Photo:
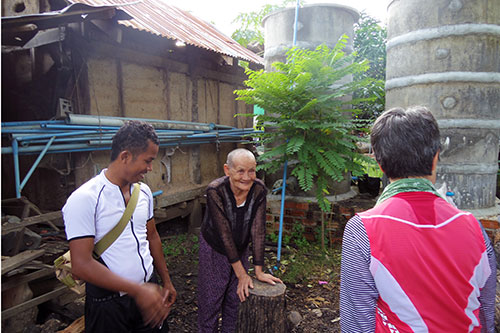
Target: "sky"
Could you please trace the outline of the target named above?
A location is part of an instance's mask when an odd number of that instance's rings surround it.
[[[202,19],[215,25],[220,31],[229,36],[239,27],[231,22],[241,13],[246,13],[259,10],[266,4],[278,5],[282,3],[282,0],[162,0],[167,3],[187,11]],[[386,12],[390,0],[330,0],[308,1],[304,1],[305,5],[316,3],[335,3],[352,7],[360,11],[364,10],[370,15],[378,19],[385,24]]]

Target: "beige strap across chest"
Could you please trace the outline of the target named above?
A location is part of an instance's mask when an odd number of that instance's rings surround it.
[[[124,212],[119,222],[101,239],[94,245],[93,257],[96,259],[100,257],[105,250],[113,243],[124,230],[132,215],[135,210],[137,203],[140,191],[140,183],[135,183],[131,196]]]

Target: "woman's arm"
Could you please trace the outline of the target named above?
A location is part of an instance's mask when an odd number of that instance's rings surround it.
[[[270,274],[263,272],[264,258],[265,241],[266,227],[266,208],[267,204],[266,197],[266,192],[267,191],[263,190],[259,197],[260,201],[258,202],[257,209],[251,232],[252,236],[253,252],[253,261],[255,268],[256,277],[259,281],[268,283],[274,285],[276,282],[283,283],[280,279]]]

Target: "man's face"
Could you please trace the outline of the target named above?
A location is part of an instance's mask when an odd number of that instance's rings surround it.
[[[126,162],[126,169],[127,179],[130,183],[134,183],[143,180],[146,173],[152,170],[152,162],[156,157],[159,150],[159,146],[155,144],[150,140],[148,140],[148,145],[147,149],[143,152],[135,155],[131,155],[130,159]]]
[[[254,158],[250,156],[246,155],[241,155],[234,158],[231,168],[228,164],[224,165],[225,174],[230,177],[229,178],[231,186],[233,190],[241,191],[245,192],[249,191],[256,177],[256,163]]]

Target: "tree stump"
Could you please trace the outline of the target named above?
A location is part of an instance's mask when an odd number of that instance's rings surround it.
[[[286,323],[285,294],[286,286],[283,284],[272,285],[253,279],[254,288],[249,290],[249,296],[239,307],[237,333],[267,333],[282,333],[286,332]]]

